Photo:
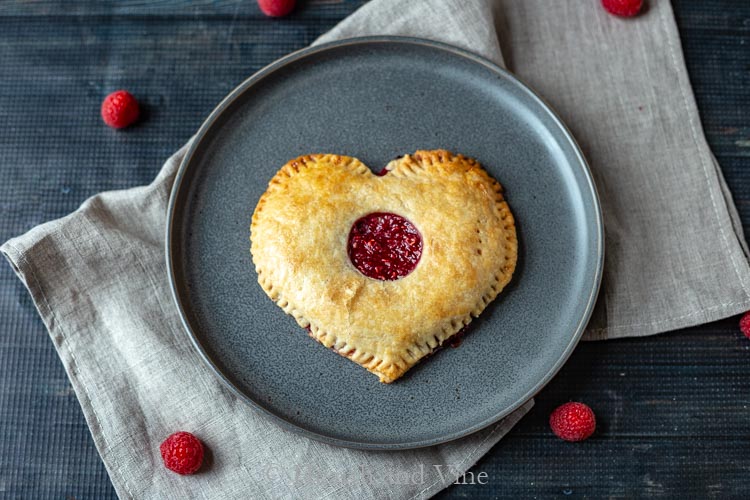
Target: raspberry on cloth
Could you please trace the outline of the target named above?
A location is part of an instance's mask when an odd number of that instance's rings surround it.
[[[643,7],[643,0],[601,0],[604,8],[611,14],[623,17],[631,17],[637,15]]]
[[[188,475],[196,473],[200,468],[203,462],[204,454],[204,449],[200,440],[189,432],[179,431],[167,437],[160,446],[160,452],[166,468],[181,475]]]

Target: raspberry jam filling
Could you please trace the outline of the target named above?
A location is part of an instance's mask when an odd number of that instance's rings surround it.
[[[419,232],[413,224],[405,218],[395,214],[375,212],[367,215],[357,220],[353,225],[350,232],[348,242],[348,254],[353,265],[365,276],[383,281],[388,280],[396,280],[410,274],[415,268],[421,257],[423,245],[422,238]]]

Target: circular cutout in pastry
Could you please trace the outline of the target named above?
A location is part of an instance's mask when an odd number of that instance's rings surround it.
[[[412,272],[417,265],[421,256],[423,244],[421,235],[415,226],[408,220],[396,214],[376,212],[366,215],[354,222],[349,234],[348,245],[348,253],[353,265],[364,275],[374,279],[383,280],[395,280],[403,277]]]

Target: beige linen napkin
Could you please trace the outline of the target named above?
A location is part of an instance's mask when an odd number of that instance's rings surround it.
[[[531,406],[531,402],[501,423],[459,441],[427,449],[401,452],[366,452],[332,447],[286,432],[233,397],[201,362],[182,329],[169,293],[163,257],[163,243],[166,203],[184,147],[166,162],[157,178],[148,186],[96,195],[67,217],[41,225],[0,248],[25,283],[47,327],[78,396],[96,444],[119,496],[125,498],[427,498],[446,486],[491,448]],[[512,0],[488,3],[484,0],[373,0],[318,41],[355,36],[393,34],[430,38],[466,48],[508,67],[539,90],[570,125],[591,162],[604,204],[608,251],[603,292],[589,338],[648,334],[716,319],[748,309],[749,270],[733,205],[705,142],[683,61],[669,1],[652,0],[646,14],[629,21],[607,16],[596,1]],[[177,429],[193,431],[212,449],[211,463],[200,474],[182,478],[162,468],[157,446],[165,436]]]

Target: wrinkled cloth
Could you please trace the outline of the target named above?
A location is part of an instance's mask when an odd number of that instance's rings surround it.
[[[94,196],[69,216],[38,226],[0,248],[28,289],[54,343],[78,397],[95,442],[120,498],[427,498],[450,484],[500,440],[534,403],[530,402],[499,423],[463,439],[426,449],[392,452],[360,451],[329,446],[285,431],[234,397],[204,365],[185,334],[170,295],[164,259],[164,232],[167,201],[178,166],[186,150],[186,146],[169,158],[151,185]],[[593,339],[646,335],[723,318],[750,308],[747,288],[750,274],[741,226],[720,172],[706,144],[684,64],[671,7],[667,0],[652,0],[646,13],[629,21],[607,15],[596,0],[573,2],[554,0],[372,0],[315,43],[355,36],[392,34],[429,38],[468,49],[510,69],[542,94],[568,124],[590,162],[603,204],[607,252],[602,292],[586,338]],[[196,476],[178,477],[161,466],[158,445],[174,429],[190,429],[213,451],[208,465]]]

